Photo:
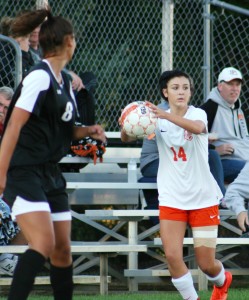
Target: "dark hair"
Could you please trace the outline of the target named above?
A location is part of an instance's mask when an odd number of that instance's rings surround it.
[[[64,40],[65,36],[69,35],[73,35],[74,33],[73,27],[70,21],[66,19],[61,16],[55,16],[55,17],[50,13],[48,13],[48,16],[45,22],[42,24],[39,35],[39,43],[41,47],[43,54],[44,58],[48,54],[54,53],[58,47],[62,46],[64,44]]]
[[[48,12],[48,11],[44,9],[42,10],[37,10],[31,11],[33,10],[28,10],[22,11],[17,14],[15,18],[13,18],[10,24],[9,35],[13,37],[14,38],[25,36],[29,34],[43,22],[47,16]]]
[[[194,92],[194,87],[193,80],[188,74],[180,70],[169,70],[162,73],[159,79],[159,88],[161,96],[164,100],[168,101],[168,98],[165,97],[163,93],[163,89],[167,88],[168,82],[172,79],[176,77],[184,77],[188,79],[190,84],[190,89],[192,96]]]
[[[0,32],[2,35],[9,36],[10,34],[10,30],[11,24],[13,20],[11,17],[6,16],[2,18],[0,22]]]

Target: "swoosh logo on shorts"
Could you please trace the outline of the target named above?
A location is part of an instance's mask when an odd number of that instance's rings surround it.
[[[218,215],[211,215],[210,218],[212,219],[216,217]]]

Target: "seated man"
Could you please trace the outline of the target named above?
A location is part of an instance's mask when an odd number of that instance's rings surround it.
[[[241,92],[242,82],[242,75],[240,71],[234,68],[230,67],[222,70],[218,78],[218,83],[217,87],[214,87],[208,96],[207,102],[206,102],[200,107],[206,111],[208,119],[208,128],[209,132],[217,133],[217,140],[213,141],[212,146],[220,155],[224,173],[224,178],[226,182],[231,183],[238,175],[245,165],[245,164],[249,157],[249,145],[248,130],[243,110],[241,109],[242,104],[239,98]]]

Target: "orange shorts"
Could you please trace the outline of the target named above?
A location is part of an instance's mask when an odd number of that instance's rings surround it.
[[[194,210],[183,210],[175,208],[167,207],[163,206],[159,206],[159,219],[162,220],[170,220],[187,222],[191,227],[197,227],[206,226],[219,225],[220,223],[220,219],[218,205]]]

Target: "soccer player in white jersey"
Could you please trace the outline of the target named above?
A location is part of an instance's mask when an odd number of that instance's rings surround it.
[[[227,300],[228,289],[232,281],[232,274],[224,270],[222,263],[215,259],[216,242],[218,227],[220,221],[218,207],[219,199],[223,198],[222,194],[210,171],[208,163],[208,144],[207,117],[204,111],[189,104],[193,91],[193,83],[189,75],[179,70],[165,71],[161,76],[159,82],[161,95],[169,104],[169,109],[165,111],[149,102],[147,104],[158,119],[156,131],[156,137],[159,153],[159,166],[157,180],[159,196],[160,224],[160,232],[167,261],[173,284],[185,300],[195,300],[200,299],[194,286],[192,277],[183,259],[183,241],[188,224],[192,229],[195,254],[198,265],[214,285],[211,300]],[[121,138],[124,142],[129,139],[122,130]]]
[[[44,57],[43,61],[34,66],[18,87],[13,97],[6,117],[0,155],[0,195],[4,190],[4,196],[12,206],[12,212],[28,242],[29,248],[20,258],[15,269],[8,300],[27,300],[31,290],[36,276],[48,258],[50,263],[50,278],[53,295],[55,300],[73,300],[73,280],[72,261],[70,245],[71,216],[66,189],[66,182],[57,163],[68,153],[72,140],[79,140],[88,136],[103,142],[106,140],[103,128],[98,125],[75,127],[75,120],[77,113],[77,109],[71,83],[67,75],[63,70],[67,63],[72,59],[76,45],[72,23],[60,16],[54,17],[49,10],[36,10],[37,17],[42,23],[39,38]],[[25,17],[22,22],[28,22]]]

